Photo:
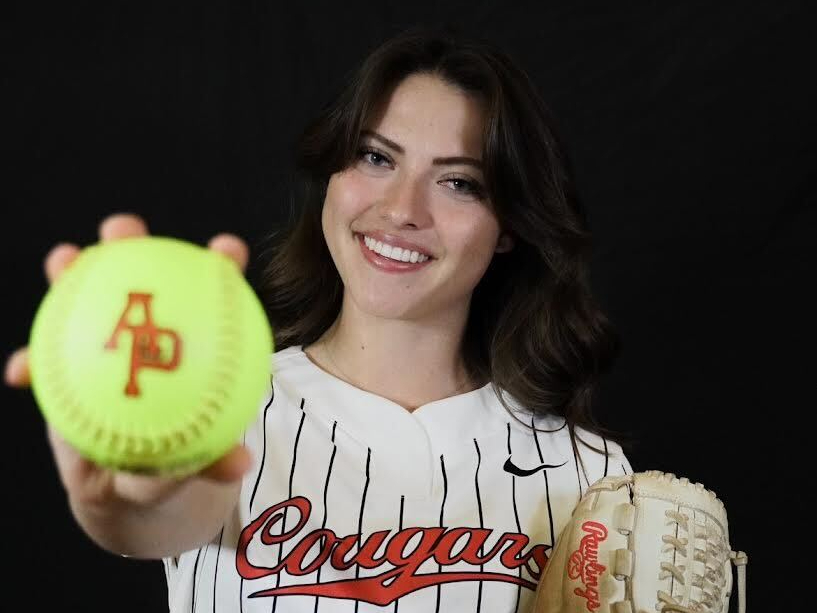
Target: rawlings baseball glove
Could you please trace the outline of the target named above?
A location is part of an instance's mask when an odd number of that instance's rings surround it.
[[[541,578],[532,611],[536,613],[640,613],[727,613],[733,584],[732,563],[738,568],[739,612],[745,613],[745,566],[748,560],[746,554],[730,550],[726,513],[723,503],[701,484],[658,471],[650,471],[631,475],[601,478],[588,489],[561,534]]]

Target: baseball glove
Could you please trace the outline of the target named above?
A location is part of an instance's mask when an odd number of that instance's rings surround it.
[[[733,584],[732,563],[738,568],[739,612],[745,613],[745,566],[748,560],[746,553],[730,551],[726,512],[722,502],[701,484],[658,471],[649,471],[630,475],[602,478],[588,489],[561,534],[540,580],[532,613],[651,613],[727,613]]]

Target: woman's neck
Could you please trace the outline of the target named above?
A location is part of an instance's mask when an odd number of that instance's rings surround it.
[[[336,321],[317,341],[305,349],[308,356],[321,368],[357,387],[388,399],[411,411],[429,402],[468,392],[478,387],[478,382],[471,381],[467,374],[462,356],[461,345],[468,313],[447,314],[432,321],[414,321],[379,318],[344,304]]]

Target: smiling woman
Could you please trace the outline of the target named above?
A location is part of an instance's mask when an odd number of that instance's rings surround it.
[[[239,505],[216,540],[167,563],[172,601],[182,610],[241,602],[243,610],[256,606],[286,610],[367,610],[392,605],[402,611],[526,611],[554,541],[587,487],[602,476],[631,472],[622,450],[591,417],[591,396],[599,376],[612,364],[617,337],[595,303],[587,281],[589,237],[552,121],[530,80],[506,55],[484,44],[435,33],[413,31],[386,42],[368,57],[344,91],[306,130],[298,148],[297,221],[272,248],[262,290],[276,338],[271,397],[244,442],[257,459],[244,483]],[[224,559],[196,565],[213,546]]]

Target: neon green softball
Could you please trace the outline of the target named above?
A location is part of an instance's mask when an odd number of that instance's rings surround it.
[[[33,393],[45,419],[84,456],[103,466],[137,472],[169,474],[190,474],[219,458],[235,445],[257,413],[270,387],[273,340],[264,309],[237,266],[227,256],[181,240],[162,237],[139,237],[86,247],[46,294],[35,316],[30,335],[29,354]]]

